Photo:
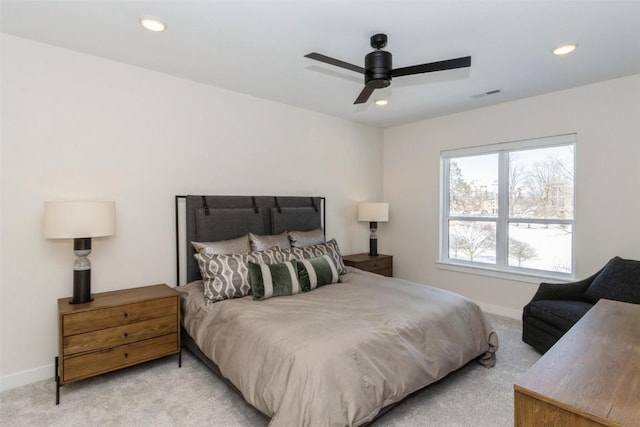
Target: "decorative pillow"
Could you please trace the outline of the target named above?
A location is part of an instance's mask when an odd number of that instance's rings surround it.
[[[292,247],[304,247],[319,244],[325,242],[325,236],[323,232],[322,227],[314,230],[308,231],[293,231],[288,233],[288,237],[290,241]]]
[[[263,251],[235,254],[215,254],[199,253],[194,255],[199,265],[204,284],[204,293],[207,304],[227,299],[247,296],[251,291],[249,277],[248,262],[254,262],[268,264],[280,263],[285,261],[285,256],[278,247]]]
[[[337,283],[339,282],[339,276],[335,264],[328,254],[323,256],[295,261],[297,269],[299,282],[304,292],[309,291],[321,286]]]
[[[277,235],[257,235],[249,232],[249,237],[252,251],[260,251],[268,249],[274,247],[278,247],[281,249],[287,249],[291,247],[287,233],[287,231]]]
[[[616,256],[609,261],[601,272],[593,281],[584,294],[584,299],[590,302],[595,303],[602,298],[631,303],[640,304],[640,261],[623,259]]]
[[[289,257],[285,255],[279,247],[273,247],[263,251],[256,251],[250,253],[250,261],[259,263],[272,264],[281,263],[289,260]]]
[[[296,270],[296,261],[289,261],[284,263],[274,264],[268,264],[249,262],[248,267],[251,287],[254,300],[264,300],[273,297],[291,295],[301,293],[302,291]]]
[[[248,278],[248,269],[247,265],[250,257],[249,253],[233,254],[214,254],[198,253],[193,256],[198,262],[204,283],[204,293],[207,304],[212,303],[226,299],[242,297],[248,295],[251,289]]]
[[[286,250],[281,250],[286,260],[299,260],[317,257],[324,255],[329,255],[334,263],[339,274],[345,274],[347,271],[344,263],[337,243],[335,239],[331,239],[330,241],[323,243],[305,247],[293,248]]]
[[[198,242],[192,241],[191,243],[196,251],[197,253],[216,254],[225,254],[246,253],[250,252],[251,248],[249,240],[249,234],[238,238],[223,241],[209,242]]]

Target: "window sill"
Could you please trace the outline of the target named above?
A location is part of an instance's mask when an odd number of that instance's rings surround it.
[[[468,274],[485,276],[521,282],[538,284],[542,281],[565,282],[570,282],[576,279],[570,276],[557,276],[550,274],[538,273],[525,273],[499,270],[494,268],[488,267],[472,266],[465,264],[460,264],[451,262],[437,261],[436,265],[438,269],[458,272]]]

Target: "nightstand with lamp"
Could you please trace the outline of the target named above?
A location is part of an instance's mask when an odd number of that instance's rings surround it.
[[[377,235],[378,222],[387,222],[389,219],[389,203],[362,203],[358,205],[358,221],[365,222],[369,222],[370,230],[369,253],[365,253],[349,255],[343,257],[345,265],[390,277],[393,275],[393,259],[392,255],[378,254]]]
[[[44,202],[44,236],[50,239],[74,239],[74,251],[77,257],[74,263],[73,298],[58,298],[58,355],[55,360],[56,404],[60,402],[60,387],[66,384],[169,355],[179,354],[178,362],[181,366],[180,327],[180,299],[177,291],[164,284],[91,294],[91,265],[87,257],[91,251],[91,238],[115,235],[115,202],[81,202]]]

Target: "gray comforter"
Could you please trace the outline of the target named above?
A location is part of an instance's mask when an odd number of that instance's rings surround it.
[[[183,325],[202,351],[219,366],[221,373],[237,387],[249,403],[271,418],[271,426],[334,426],[359,425],[373,419],[382,408],[439,379],[476,358],[487,367],[493,366],[498,343],[497,336],[475,303],[457,294],[397,279],[387,278],[351,268],[350,273],[342,276],[343,283],[325,286],[304,294],[254,302],[250,297],[223,301],[205,307],[201,283],[197,282],[180,288],[183,293]]]

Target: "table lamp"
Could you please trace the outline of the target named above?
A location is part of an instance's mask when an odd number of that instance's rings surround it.
[[[378,256],[377,247],[377,222],[387,222],[389,217],[389,203],[362,203],[358,205],[358,221],[366,221],[370,223],[370,243],[369,256]]]
[[[73,265],[73,296],[69,303],[78,304],[92,301],[91,288],[91,264],[87,257],[91,251],[91,237],[112,236],[115,232],[115,202],[75,201],[67,201],[63,202],[44,202],[44,237],[50,239],[74,239],[74,252],[77,257]]]

